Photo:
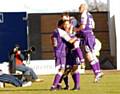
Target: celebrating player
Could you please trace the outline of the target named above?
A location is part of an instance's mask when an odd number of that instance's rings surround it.
[[[95,82],[98,82],[99,80],[103,75],[103,73],[102,73],[100,68],[99,61],[94,52],[95,40],[95,36],[92,30],[95,28],[95,23],[92,16],[88,11],[88,7],[87,4],[81,4],[79,8],[79,10],[81,14],[81,16],[80,25],[78,29],[78,34],[79,32],[80,36],[82,36],[84,40],[84,47],[86,54],[86,56],[88,60],[89,61],[91,66],[92,66],[92,69],[95,75]]]
[[[66,43],[67,46],[66,51],[67,49],[66,54],[66,68],[64,74],[59,83],[58,87],[61,87],[62,78],[63,78],[66,86],[64,89],[69,89],[68,76],[69,73],[71,72],[74,83],[74,87],[73,90],[79,90],[80,88],[80,74],[78,70],[78,65],[79,67],[80,62],[77,61],[77,56],[74,49],[73,45],[69,43]],[[71,25],[69,21],[70,20],[64,20],[63,28],[71,37],[75,35],[72,35],[70,31],[72,29],[69,29]]]
[[[72,44],[73,44],[73,46],[75,50],[75,52],[81,61],[83,60],[83,58],[81,50],[79,47],[79,40],[78,42],[77,37],[75,37],[71,38],[67,33],[67,32],[62,29],[63,27],[63,23],[65,22],[64,20],[60,20],[58,23],[58,27],[53,33],[51,37],[53,41],[53,43],[55,55],[56,66],[58,67],[58,72],[55,76],[55,78],[53,84],[51,88],[51,90],[55,90],[56,89],[60,79],[61,78],[64,71],[63,71],[65,67],[66,59],[66,51],[65,47],[66,49],[65,45],[66,47],[65,43],[68,42]]]

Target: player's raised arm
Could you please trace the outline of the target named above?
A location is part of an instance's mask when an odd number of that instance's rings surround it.
[[[66,31],[63,30],[59,28],[58,31],[61,37],[65,40],[70,43],[74,43],[77,39],[77,37],[71,38]]]

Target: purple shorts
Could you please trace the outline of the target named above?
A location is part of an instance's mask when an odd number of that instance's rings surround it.
[[[55,60],[55,66],[59,68],[57,69],[65,69],[66,61],[66,57],[57,57]]]
[[[66,66],[68,66],[72,67],[74,65],[78,64],[77,60],[77,56],[75,52],[74,51],[73,49],[71,52],[70,50],[67,54],[66,59]]]
[[[94,49],[95,43],[95,36],[88,36],[90,37],[86,37],[85,40],[85,46],[88,46],[91,51]]]
[[[91,52],[94,48],[95,44],[95,37],[91,30],[89,30],[87,31],[82,33],[83,35],[83,42],[84,40],[83,45],[86,46],[87,46],[87,49],[88,47]]]

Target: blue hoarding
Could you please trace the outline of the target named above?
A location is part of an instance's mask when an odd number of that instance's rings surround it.
[[[19,44],[20,46],[23,50],[26,49],[27,49],[27,17],[26,19],[27,15],[26,12],[2,12],[4,13],[0,13],[0,63],[6,61],[8,61],[9,54],[11,50],[12,50],[15,45],[15,44]]]

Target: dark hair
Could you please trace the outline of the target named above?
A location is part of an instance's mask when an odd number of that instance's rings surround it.
[[[63,25],[66,21],[70,21],[69,20],[65,20],[61,19],[58,21],[58,26],[59,26]]]
[[[58,22],[57,26],[59,26],[63,25],[64,21],[65,20],[60,19]]]

